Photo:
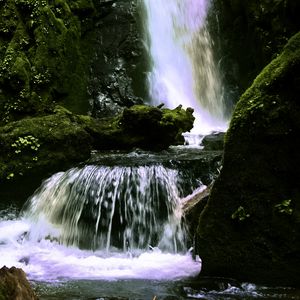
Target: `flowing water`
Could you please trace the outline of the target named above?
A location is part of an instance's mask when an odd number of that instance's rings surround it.
[[[200,272],[201,262],[193,259],[191,253],[186,250],[186,230],[182,218],[180,198],[180,179],[177,171],[158,165],[145,166],[105,166],[89,165],[58,173],[46,180],[25,205],[19,219],[7,217],[0,224],[1,228],[0,241],[0,265],[15,266],[22,267],[31,279],[51,281],[61,279],[122,279],[126,278],[145,279],[174,279],[194,276]]]
[[[164,103],[167,107],[174,108],[181,104],[184,107],[191,107],[195,110],[194,114],[196,118],[193,131],[194,134],[207,134],[213,131],[226,131],[227,127],[227,123],[226,108],[224,102],[222,84],[213,58],[212,43],[206,24],[206,16],[209,6],[209,0],[144,0],[144,5],[146,14],[145,29],[147,33],[147,49],[152,62],[152,65],[148,80],[151,100],[153,104]]]

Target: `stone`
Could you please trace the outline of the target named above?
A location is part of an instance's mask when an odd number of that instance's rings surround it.
[[[217,133],[213,133],[204,137],[201,143],[201,146],[203,146],[205,151],[212,151],[219,150],[223,150],[225,133],[223,132],[215,132]]]
[[[23,270],[18,268],[13,267],[9,269],[5,266],[0,269],[0,300],[37,300],[38,298],[33,290],[30,285]]]
[[[202,259],[203,265],[202,274],[235,278],[242,281],[248,281],[278,285],[287,285],[298,286],[300,281],[300,190],[299,186],[300,170],[300,158],[298,146],[300,145],[300,105],[298,99],[300,92],[300,32],[289,40],[282,53],[267,66],[255,80],[252,85],[242,96],[236,106],[225,140],[223,163],[220,175],[214,183],[208,203],[201,214],[198,225],[196,240],[196,251]]]

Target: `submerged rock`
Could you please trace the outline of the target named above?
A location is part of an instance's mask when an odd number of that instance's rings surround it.
[[[200,217],[197,233],[196,249],[203,262],[203,274],[236,278],[240,280],[285,285],[299,285],[300,279],[300,194],[299,182],[300,174],[300,158],[298,146],[300,142],[300,105],[298,99],[300,92],[300,32],[291,38],[284,48],[282,54],[271,62],[255,80],[251,87],[242,96],[237,105],[226,137],[222,170],[212,189],[208,203]]]
[[[216,150],[223,150],[225,133],[223,132],[215,132],[217,133],[213,133],[204,137],[201,143],[201,144],[204,148],[204,150],[211,150],[209,151]]]
[[[39,298],[35,294],[30,285],[23,270],[13,267],[9,269],[5,266],[0,269],[0,300],[36,300]]]

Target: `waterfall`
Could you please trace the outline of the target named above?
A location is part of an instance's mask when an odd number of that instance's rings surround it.
[[[152,67],[148,79],[151,100],[154,105],[163,103],[168,107],[173,108],[181,104],[185,107],[190,107],[194,108],[196,118],[193,131],[196,134],[207,134],[213,131],[226,131],[227,125],[221,80],[214,62],[212,50],[212,42],[206,24],[206,16],[208,8],[208,0],[143,0],[146,12],[145,25],[147,33],[147,49],[152,62]]]
[[[98,165],[94,164],[73,168],[65,172],[56,173],[46,180],[41,185],[25,204],[19,217],[12,213],[0,213],[0,265],[15,266],[23,269],[32,280],[47,281],[73,279],[102,279],[106,280],[129,279],[172,280],[198,275],[201,268],[201,261],[193,259],[191,252],[186,250],[186,229],[183,221],[181,199],[185,192],[186,182],[185,175],[173,168],[156,163],[146,165]]]
[[[186,231],[182,219],[181,197],[183,192],[181,177],[177,170],[158,164],[137,166],[108,166],[88,165],[57,173],[47,179],[26,203],[19,218],[5,212],[7,218],[3,218],[0,210],[0,265],[21,267],[32,280],[46,281],[73,279],[138,279],[171,280],[197,275],[201,268],[201,262],[193,259],[191,254],[186,248]]]
[[[23,216],[35,223],[34,229],[30,232],[30,239],[38,240],[46,237],[56,240],[65,245],[70,245],[85,249],[104,249],[108,251],[115,249],[135,251],[155,247],[170,252],[175,252],[185,249],[185,231],[181,221],[181,213],[178,171],[166,168],[160,165],[133,167],[127,167],[117,166],[113,167],[92,165],[81,168],[74,168],[66,172],[57,173],[47,180],[29,200]]]

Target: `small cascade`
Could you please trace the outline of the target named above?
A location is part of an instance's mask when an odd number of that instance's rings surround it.
[[[151,100],[154,106],[164,102],[167,107],[173,108],[181,104],[185,107],[191,107],[195,110],[194,114],[196,118],[193,131],[194,134],[207,134],[213,131],[226,131],[227,127],[227,119],[225,113],[225,108],[222,85],[213,57],[212,48],[212,42],[206,24],[206,16],[208,8],[208,0],[144,0],[144,5],[147,17],[145,23],[148,39],[148,50],[150,58],[152,62],[152,68],[148,80]]]
[[[18,218],[14,212],[0,211],[0,266],[15,266],[23,269],[30,279],[40,281],[53,281],[81,279],[104,280],[129,279],[170,280],[185,278],[197,275],[201,268],[201,260],[193,260],[192,253],[186,249],[186,229],[183,221],[181,199],[186,191],[187,181],[184,174],[176,169],[156,163],[145,165],[132,164],[107,166],[92,164],[57,173],[45,181],[24,206]]]
[[[137,251],[157,247],[161,250],[169,252],[175,252],[185,250],[185,232],[181,217],[178,171],[166,168],[160,165],[133,167],[123,167],[119,166],[113,167],[92,165],[81,168],[74,168],[66,172],[57,173],[47,180],[30,199],[23,214],[25,218],[35,223],[30,233],[30,240],[39,240],[45,238],[56,240],[61,244],[75,246],[80,248],[93,250],[100,249],[110,251],[117,249],[124,251]]]

